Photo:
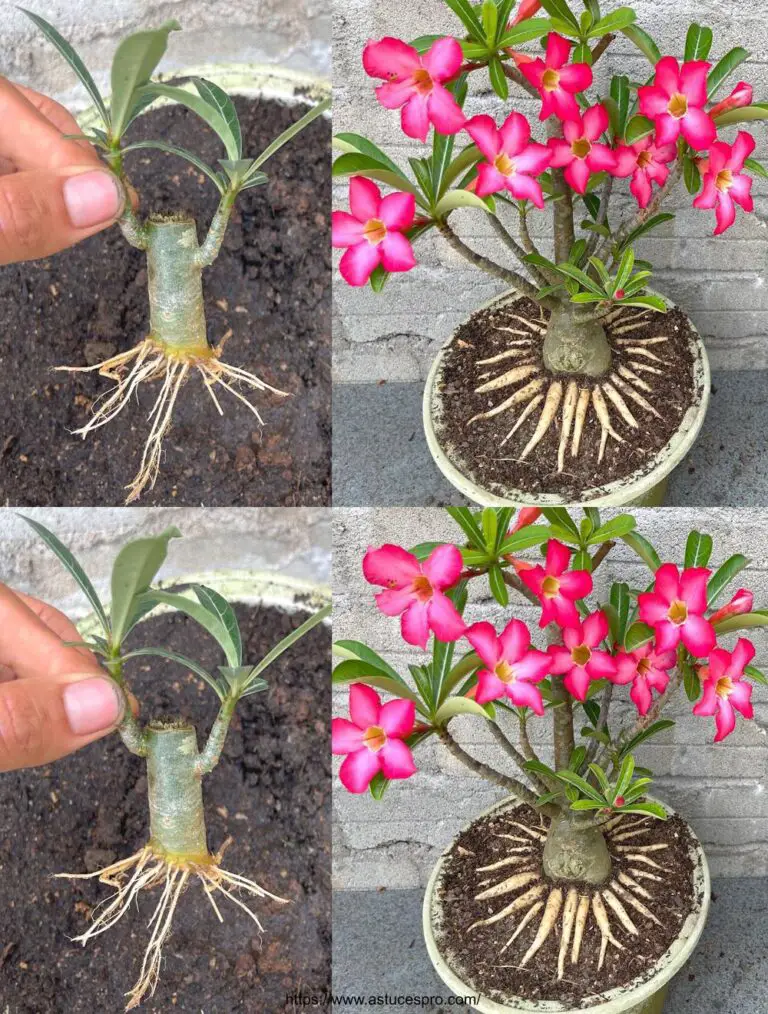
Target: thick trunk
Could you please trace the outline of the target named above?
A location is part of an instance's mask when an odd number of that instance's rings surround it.
[[[603,883],[611,875],[611,861],[605,839],[599,828],[592,826],[579,826],[570,814],[564,813],[552,820],[543,854],[543,868],[546,875],[555,880],[580,881],[595,885]]]
[[[204,862],[209,859],[206,836],[202,791],[202,776],[197,769],[198,753],[196,732],[193,726],[178,724],[169,726],[151,722],[146,731],[148,784],[150,816],[150,846],[160,855],[170,858]]]
[[[144,228],[147,256],[151,338],[171,354],[206,356],[210,352],[207,341],[202,282],[202,267],[199,262],[199,247],[195,222],[191,219],[149,220]]]
[[[572,303],[559,304],[551,313],[543,348],[544,364],[551,372],[560,373],[586,374],[595,377],[605,374],[611,367],[611,351],[604,328],[598,321],[581,322],[576,319],[576,311]]]

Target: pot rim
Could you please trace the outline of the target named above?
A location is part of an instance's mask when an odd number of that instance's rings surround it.
[[[701,843],[689,826],[694,842],[692,853],[694,861],[694,899],[700,898],[684,923],[678,936],[667,951],[655,964],[653,974],[646,973],[639,984],[633,988],[631,983],[600,994],[600,1001],[594,1005],[570,1008],[559,1001],[530,1001],[521,999],[512,1006],[499,1003],[479,994],[477,989],[463,982],[439,952],[432,927],[434,912],[437,908],[436,887],[445,859],[455,843],[456,837],[441,854],[430,876],[425,893],[422,911],[422,926],[428,955],[439,977],[458,996],[481,996],[473,1009],[485,1014],[507,1014],[511,1011],[529,1012],[529,1014],[620,1014],[633,1011],[635,1007],[651,998],[683,967],[698,943],[705,925],[710,905],[711,885],[708,863]],[[506,798],[486,809],[465,827],[504,807],[519,808],[524,803]],[[660,803],[671,817],[677,813],[673,808],[664,802]]]
[[[701,336],[688,317],[692,331],[691,346],[694,357],[694,387],[701,392],[699,399],[690,406],[673,436],[657,454],[653,467],[636,478],[634,473],[601,486],[582,491],[581,497],[571,505],[589,505],[600,507],[629,505],[647,494],[667,477],[683,460],[699,435],[709,403],[711,380],[708,356]],[[437,377],[447,350],[457,336],[457,327],[440,349],[428,373],[423,396],[422,418],[427,444],[433,459],[446,479],[472,502],[482,506],[569,506],[558,494],[533,494],[517,489],[509,489],[505,497],[494,494],[465,476],[449,458],[438,442],[433,420]],[[488,301],[475,309],[469,317],[483,310],[520,299],[517,292],[507,292]],[[652,289],[648,291],[661,297],[669,309],[674,305],[669,299]]]

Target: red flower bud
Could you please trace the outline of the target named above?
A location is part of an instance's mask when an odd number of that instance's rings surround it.
[[[753,605],[753,595],[749,590],[743,589],[739,589],[735,594],[729,603],[722,607],[710,617],[710,623],[713,624],[727,617],[751,612]]]
[[[541,0],[522,0],[515,16],[511,24],[515,25],[524,20],[534,15],[542,6]]]
[[[525,507],[520,509],[517,516],[514,524],[508,533],[510,535],[524,527],[535,522],[542,515],[542,508]]]
[[[753,93],[752,86],[744,82],[739,82],[729,96],[714,106],[709,112],[710,117],[715,118],[723,113],[732,109],[743,107],[751,104]]]
[[[622,796],[618,796],[614,802],[614,806],[623,806],[625,803],[625,798]]]
[[[617,289],[614,295],[614,298],[619,299],[621,299],[625,297],[625,290],[623,289]]]

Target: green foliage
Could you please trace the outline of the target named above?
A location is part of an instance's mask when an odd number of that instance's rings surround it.
[[[182,537],[176,526],[171,526],[158,536],[141,538],[128,543],[119,551],[113,566],[111,580],[111,647],[118,652],[124,637],[130,628],[136,609],[142,607],[141,599],[147,592],[152,581],[165,560],[170,539]]]
[[[143,100],[139,90],[147,84],[165,52],[170,31],[182,30],[177,20],[168,20],[156,30],[143,30],[129,35],[118,46],[113,59],[111,73],[111,113],[110,136],[113,143],[117,145],[131,117],[136,104]]]
[[[668,307],[661,297],[643,294],[651,274],[649,270],[634,271],[635,258],[633,251],[626,241],[622,244],[616,274],[612,277],[606,265],[600,258],[593,256],[588,257],[589,267],[585,269],[575,266],[573,253],[570,261],[556,264],[535,253],[526,256],[524,261],[560,275],[573,303],[578,304],[597,304],[606,309],[613,305],[646,307],[663,313]],[[618,256],[620,251],[616,247],[614,253]],[[646,223],[647,227],[644,231],[653,226]],[[664,221],[664,216],[655,216]]]

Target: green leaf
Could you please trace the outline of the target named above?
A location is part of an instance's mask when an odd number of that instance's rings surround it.
[[[571,810],[576,811],[594,811],[608,808],[605,800],[596,801],[588,799],[576,799],[571,802]]]
[[[328,97],[313,107],[298,120],[285,130],[264,149],[262,153],[255,158],[252,165],[253,171],[259,168],[282,147],[311,123],[330,109],[332,98]]]
[[[586,759],[587,749],[584,745],[579,745],[573,750],[569,759],[568,769],[577,773]]]
[[[211,105],[199,95],[180,87],[155,82],[144,85],[139,92],[140,96],[161,96],[188,108],[206,122],[217,135],[224,145],[229,159],[234,161],[240,159],[240,151],[236,145],[229,125],[218,108]]]
[[[612,77],[610,89],[610,94],[616,105],[616,111],[617,121],[614,127],[614,132],[617,137],[623,137],[627,121],[630,101],[630,91],[629,78],[625,75],[618,75]]]
[[[744,671],[747,677],[758,684],[768,686],[768,677],[753,665],[746,665]]]
[[[718,128],[724,126],[744,122],[768,119],[768,103],[753,103],[752,105],[733,109],[724,112],[714,118]]]
[[[449,191],[439,200],[434,209],[434,217],[440,219],[445,218],[450,212],[459,208],[468,207],[477,208],[489,214],[491,209],[484,199],[469,191],[461,189],[455,189]]]
[[[627,651],[630,652],[652,640],[655,636],[653,628],[644,623],[638,621],[632,624],[627,631],[624,641],[624,646]]]
[[[686,188],[691,195],[696,195],[700,189],[701,181],[701,175],[698,167],[696,163],[687,153],[683,160],[683,178]]]
[[[483,0],[481,11],[483,27],[486,40],[491,47],[495,42],[498,24],[498,11],[495,0]]]
[[[649,815],[666,820],[668,815],[661,805],[653,802],[647,802],[643,803],[634,803],[620,808],[622,813],[636,813]]]
[[[710,558],[713,546],[713,541],[711,536],[692,530],[687,539],[684,560],[684,568],[702,567],[706,567]]]
[[[707,595],[708,606],[712,607],[730,582],[749,564],[749,559],[741,554],[734,554],[723,563],[711,577],[708,584]]]
[[[225,655],[228,665],[233,668],[239,666],[241,660],[226,625],[219,616],[211,612],[206,607],[182,594],[151,589],[143,591],[138,599],[140,604],[164,604],[188,616],[205,629],[218,643]]]
[[[422,35],[410,41],[409,45],[416,49],[420,55],[426,53],[432,46],[436,42],[445,37],[444,35]]]
[[[129,144],[121,149],[124,154],[132,151],[146,149],[155,149],[178,156],[189,162],[211,179],[221,195],[225,189],[219,177],[214,170],[193,153],[185,149],[176,147],[160,141],[142,141]]]
[[[634,244],[641,236],[667,221],[673,220],[675,217],[674,213],[666,212],[653,216],[631,231],[621,245],[620,249],[623,250],[624,248]]]
[[[546,507],[541,510],[543,514],[552,527],[556,526],[565,530],[574,541],[579,545],[580,539],[580,535],[578,527],[568,511],[565,507]]]
[[[93,585],[82,567],[75,557],[59,539],[56,535],[40,523],[30,517],[20,514],[18,516],[26,522],[40,537],[47,546],[56,556],[78,585],[85,595],[97,616],[105,635],[109,638],[110,626],[106,612]]]
[[[701,691],[701,681],[693,665],[686,659],[679,660],[679,667],[683,675],[683,683],[685,692],[690,702],[695,703],[699,698]]]
[[[538,775],[546,779],[552,780],[558,778],[554,770],[536,758],[533,759],[527,760],[523,766],[525,770]]]
[[[502,607],[506,607],[509,602],[509,590],[503,578],[503,573],[501,569],[497,564],[490,567],[488,574],[490,590],[496,600]]]
[[[580,550],[575,553],[571,561],[571,566],[573,570],[592,571],[592,559],[589,553],[584,550]]]
[[[330,616],[332,611],[332,606],[330,603],[320,609],[289,634],[278,642],[253,668],[248,682],[241,691],[241,697],[251,690],[256,679],[264,671],[281,655],[295,643]]]
[[[648,33],[635,24],[633,24],[625,28],[621,29],[622,33],[635,44],[635,45],[649,61],[654,66],[658,63],[661,58],[661,53],[657,45]]]
[[[348,660],[358,660],[388,676],[403,687],[409,689],[407,684],[395,669],[373,650],[361,642],[353,640],[339,640],[333,644],[333,654]]]
[[[624,288],[631,275],[634,265],[634,251],[629,247],[622,253],[616,276],[613,296],[617,292]]]
[[[749,613],[727,617],[714,624],[714,628],[718,634],[722,634],[749,628],[768,626],[768,610],[757,610]]]
[[[706,60],[709,54],[712,45],[713,37],[712,29],[694,23],[690,25],[687,33],[684,54],[684,62],[696,60]]]
[[[542,7],[551,17],[559,19],[569,25],[578,35],[580,31],[579,23],[576,17],[573,13],[565,0],[542,0]]]
[[[577,789],[584,796],[605,806],[605,801],[598,791],[593,788],[586,780],[577,774],[566,769],[556,771],[556,777],[560,780],[567,783]]]
[[[490,82],[493,89],[497,96],[503,101],[507,100],[509,93],[509,83],[507,78],[504,73],[503,66],[500,60],[496,57],[492,57],[488,64],[488,70]]]
[[[472,37],[479,41],[484,42],[484,37],[483,28],[480,21],[470,0],[444,0],[447,5],[460,20]]]
[[[212,675],[198,663],[180,654],[161,648],[147,647],[133,650],[123,655],[120,661],[124,662],[137,657],[150,656],[161,657],[173,661],[195,673],[215,691],[220,700],[225,699],[221,688]]]
[[[572,278],[576,281],[586,290],[594,295],[597,295],[600,299],[604,298],[604,294],[597,284],[582,270],[567,262],[563,262],[556,265],[558,272]]]
[[[613,802],[619,797],[623,796],[625,791],[629,788],[632,778],[634,772],[635,764],[634,758],[629,753],[622,760],[617,780]]]
[[[232,647],[232,657],[238,659],[234,664],[238,666],[242,664],[242,640],[238,622],[234,610],[228,601],[216,591],[206,586],[193,584],[192,589],[200,604],[219,620],[229,635]]]
[[[651,134],[656,129],[653,121],[644,116],[638,114],[631,117],[626,126],[624,137],[627,144],[632,144],[638,140]]]
[[[622,749],[620,756],[624,757],[624,754],[633,752],[644,742],[648,739],[675,725],[674,721],[670,719],[663,719],[653,723],[640,732],[626,743]]]
[[[121,137],[129,120],[136,100],[142,97],[136,93],[146,84],[165,53],[170,32],[182,29],[177,20],[168,20],[156,30],[144,30],[131,34],[120,43],[113,58],[111,73],[111,136],[116,142]]]
[[[500,38],[496,45],[498,49],[514,48],[528,41],[540,38],[547,34],[551,26],[547,18],[528,18],[515,25]]]
[[[362,661],[349,659],[342,662],[333,669],[332,680],[333,684],[344,684],[352,682],[358,682],[381,689],[395,697],[411,700],[420,707],[422,702],[418,696],[399,676],[396,680],[386,675],[380,670],[368,665]]]
[[[651,570],[655,572],[661,565],[661,560],[652,544],[643,536],[639,533],[634,531],[620,538],[642,559]]]
[[[497,551],[499,556],[510,555],[531,547],[542,544],[551,538],[551,531],[546,525],[526,525],[505,539]]]
[[[224,142],[231,160],[239,160],[242,155],[242,134],[237,113],[233,102],[227,93],[215,83],[203,78],[192,78],[193,82],[201,98],[217,111],[229,129],[230,143]]]
[[[592,38],[606,34],[623,30],[633,24],[636,18],[635,12],[630,7],[621,7],[608,14],[596,23],[588,33],[588,37]]]
[[[442,542],[424,542],[410,548],[409,551],[411,553],[420,561],[426,560],[434,550],[445,544]]]
[[[498,520],[495,508],[489,507],[482,510],[481,521],[484,538],[485,546],[490,555],[495,550],[498,528]]]
[[[636,306],[649,308],[661,313],[666,312],[667,306],[663,298],[654,296],[634,296],[616,300],[616,302],[623,306]]]
[[[454,690],[457,685],[466,677],[474,672],[484,664],[474,651],[468,651],[453,667],[448,674],[443,685],[443,689],[442,698],[439,703],[450,693]],[[469,686],[460,694],[463,696],[469,688]]]
[[[128,542],[118,553],[113,566],[111,578],[111,643],[114,648],[119,648],[138,604],[137,599],[146,593],[153,579],[165,560],[170,539],[181,537],[181,533],[174,525],[157,536],[142,538]]]
[[[609,782],[604,770],[601,766],[595,763],[590,763],[588,766],[589,771],[591,772],[597,781],[606,799],[611,790]]]
[[[630,515],[620,515],[608,521],[595,531],[587,541],[587,545],[592,545],[623,537],[633,531],[636,525],[635,518]]]
[[[745,159],[744,165],[747,169],[754,174],[768,179],[768,170],[756,159],[749,157]]]
[[[619,582],[612,585],[610,595],[610,602],[615,611],[616,619],[616,630],[613,632],[615,641],[620,644],[624,643],[630,611],[630,597],[629,586],[623,582]]]
[[[336,135],[333,140],[333,145],[346,153],[364,155],[409,183],[407,177],[397,164],[390,159],[382,150],[366,138],[354,133],[343,132]]]
[[[713,99],[716,93],[731,73],[749,57],[749,52],[742,47],[735,47],[725,54],[709,73],[707,85],[708,99]]]
[[[489,715],[485,708],[472,699],[464,697],[454,696],[445,701],[438,709],[433,720],[435,726],[444,726],[452,718],[461,714],[473,714],[488,719]]]
[[[466,507],[445,507],[446,511],[457,524],[462,528],[470,543],[475,548],[485,553],[485,540],[471,510]]]

